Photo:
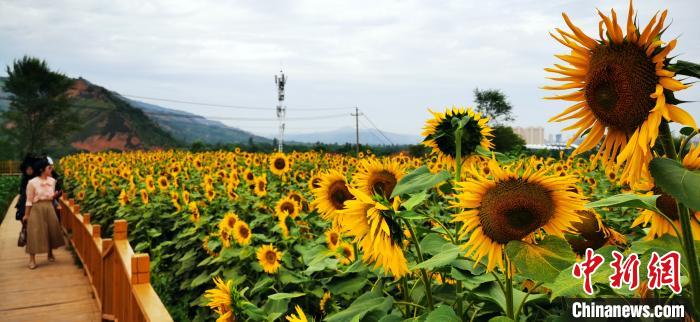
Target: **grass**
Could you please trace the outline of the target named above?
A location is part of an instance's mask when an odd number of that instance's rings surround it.
[[[20,177],[18,176],[0,176],[0,224],[4,219],[4,217],[7,212],[9,206],[15,196],[16,196],[19,189]]]

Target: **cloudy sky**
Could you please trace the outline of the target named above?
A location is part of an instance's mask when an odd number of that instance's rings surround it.
[[[73,77],[80,76],[122,94],[220,104],[270,108],[266,110],[243,110],[149,101],[163,106],[230,119],[256,118],[224,122],[257,133],[275,133],[276,90],[273,77],[282,67],[289,77],[287,88],[288,117],[304,119],[288,121],[288,132],[299,133],[355,126],[349,110],[330,109],[357,106],[383,131],[418,135],[431,107],[439,110],[452,105],[472,106],[474,88],[498,88],[506,93],[514,108],[516,126],[545,126],[546,133],[559,133],[560,124],[547,124],[546,120],[565,107],[562,103],[542,100],[548,93],[538,87],[548,84],[543,69],[557,61],[553,55],[566,52],[547,33],[565,25],[560,15],[563,10],[590,35],[597,35],[597,8],[626,13],[627,1],[411,1],[358,0],[354,1],[187,1],[183,0],[153,1],[24,1],[2,0],[0,4],[0,64],[5,65],[26,54],[46,59],[51,66]],[[636,1],[639,19],[646,23],[656,10],[668,8],[672,23],[665,37],[680,37],[675,52],[681,59],[700,62],[700,24],[697,20],[700,0]],[[699,85],[678,95],[683,99],[700,101]],[[700,120],[700,102],[683,105]],[[306,118],[328,115],[339,117],[315,120]],[[360,126],[369,126],[367,119]]]

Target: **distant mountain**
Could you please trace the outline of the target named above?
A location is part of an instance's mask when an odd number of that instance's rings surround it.
[[[145,111],[147,115],[177,139],[188,144],[198,141],[210,144],[223,143],[248,143],[249,139],[253,138],[254,142],[258,142],[271,143],[271,139],[260,136],[235,128],[226,125],[221,122],[209,120],[201,116],[187,112],[165,108],[160,106],[121,97],[132,105]]]
[[[211,144],[220,143],[247,143],[251,137],[256,142],[270,143],[271,139],[266,138],[238,129],[227,126],[220,122],[208,120],[198,115],[129,99],[115,92],[94,84],[82,78],[77,78],[68,93],[74,105],[78,107],[78,116],[84,123],[83,129],[69,137],[70,148],[63,147],[59,151],[68,152],[79,150],[93,151],[148,149],[173,147],[198,141]],[[10,101],[0,99],[0,111],[7,110]],[[0,97],[8,97],[9,94],[2,91],[3,78],[0,78]]]
[[[336,143],[340,144],[349,143],[355,144],[356,140],[356,133],[354,128],[349,127],[345,127],[337,130],[323,132],[319,132],[299,134],[293,134],[285,135],[285,140],[306,143],[313,143],[318,142],[330,144]],[[382,136],[382,134],[375,130],[360,129],[359,134],[361,144],[374,145],[390,145],[389,141]],[[421,137],[381,131],[393,144],[416,144],[420,142]]]
[[[114,93],[102,87],[94,85],[82,78],[77,78],[67,93],[73,103],[77,108],[77,117],[82,123],[82,129],[68,137],[69,146],[56,147],[54,152],[64,153],[83,150],[90,151],[148,149],[173,147],[179,144],[172,136],[152,120],[140,109],[133,106]],[[0,100],[4,103],[0,107],[5,110],[10,103],[6,100]],[[9,93],[3,92],[0,86],[0,97],[10,97]],[[56,133],[57,136],[66,135],[62,133]]]

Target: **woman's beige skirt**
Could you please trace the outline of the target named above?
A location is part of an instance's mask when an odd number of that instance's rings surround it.
[[[48,253],[49,249],[54,249],[59,247],[65,245],[63,234],[54,209],[50,201],[40,201],[33,204],[27,223],[27,237],[26,252],[32,254]]]

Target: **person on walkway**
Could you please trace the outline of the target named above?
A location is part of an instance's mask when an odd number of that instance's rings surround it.
[[[19,199],[15,207],[17,208],[16,216],[16,220],[22,220],[24,216],[25,211],[26,197],[26,191],[27,185],[30,180],[36,176],[33,169],[33,165],[38,159],[28,154],[27,154],[24,159],[20,165],[20,171],[22,174],[19,191]]]
[[[48,260],[51,262],[55,261],[52,250],[66,244],[53,207],[52,202],[56,196],[55,186],[57,181],[51,177],[53,168],[46,158],[42,158],[33,166],[39,175],[30,180],[27,185],[27,189],[26,193],[27,197],[25,204],[26,208],[23,220],[27,225],[27,240],[26,251],[30,256],[30,260],[29,269],[36,269],[36,261],[35,254],[48,253]]]

